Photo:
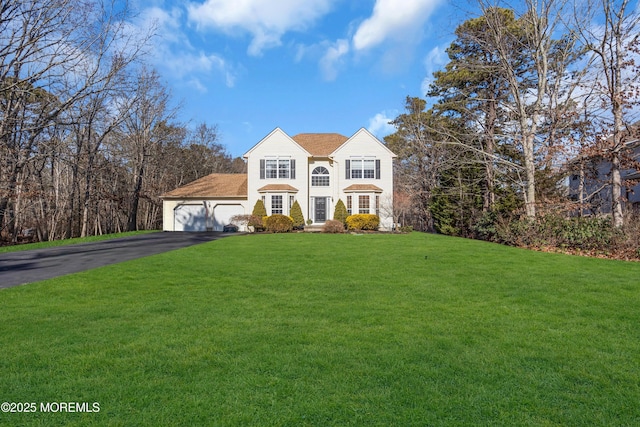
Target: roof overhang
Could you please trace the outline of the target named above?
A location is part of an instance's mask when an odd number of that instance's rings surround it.
[[[268,184],[258,189],[258,192],[298,192],[298,189],[288,184]]]
[[[346,193],[349,192],[369,192],[382,193],[383,191],[382,189],[374,185],[370,184],[354,184],[342,190]]]
[[[163,195],[158,197],[163,200],[169,200],[173,201],[178,200],[192,201],[196,200],[200,201],[205,200],[228,200],[247,201],[247,195],[225,196],[171,196]]]

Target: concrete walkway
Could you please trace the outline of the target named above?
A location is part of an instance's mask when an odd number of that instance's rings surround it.
[[[96,242],[70,245],[0,254],[0,289],[33,282],[82,271],[169,251],[218,239],[235,233],[209,232],[200,233],[178,232],[158,232]]]

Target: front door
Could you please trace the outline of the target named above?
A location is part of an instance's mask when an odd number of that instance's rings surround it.
[[[319,223],[320,222],[325,222],[326,220],[326,207],[327,201],[326,203],[327,198],[325,197],[317,197],[313,200],[315,200],[315,222]]]

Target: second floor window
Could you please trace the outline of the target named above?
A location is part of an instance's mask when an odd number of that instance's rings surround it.
[[[265,160],[265,176],[267,179],[272,178],[277,178],[278,176],[278,161],[269,159],[270,160]]]
[[[295,159],[283,158],[269,158],[265,159],[260,159],[260,179],[295,179]]]
[[[346,169],[346,179],[380,179],[380,160],[371,158],[352,158],[345,161]]]
[[[290,178],[290,164],[291,160],[286,159],[288,160],[278,160],[278,178]]]
[[[324,167],[320,166],[315,168],[312,172],[311,185],[315,187],[320,186],[330,186],[329,175],[329,171]]]

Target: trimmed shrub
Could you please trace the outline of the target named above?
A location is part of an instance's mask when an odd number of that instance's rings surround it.
[[[288,232],[293,229],[293,220],[291,217],[280,214],[275,214],[266,218],[265,222],[265,226],[267,231],[275,233]]]
[[[300,229],[304,227],[304,217],[300,206],[297,200],[296,200],[291,207],[290,216],[293,220],[293,228],[296,229]]]
[[[348,212],[345,205],[341,199],[339,199],[335,207],[333,220],[339,221],[344,225],[346,225],[346,219],[348,216]]]
[[[378,230],[380,220],[378,216],[373,214],[355,214],[347,217],[346,220],[347,228],[350,230]]]
[[[344,233],[345,229],[345,228],[344,224],[340,221],[336,220],[328,220],[323,224],[322,231],[322,232],[327,233]]]
[[[260,199],[258,199],[255,204],[253,209],[252,214],[261,218],[267,216],[266,208],[265,207],[264,202]]]

